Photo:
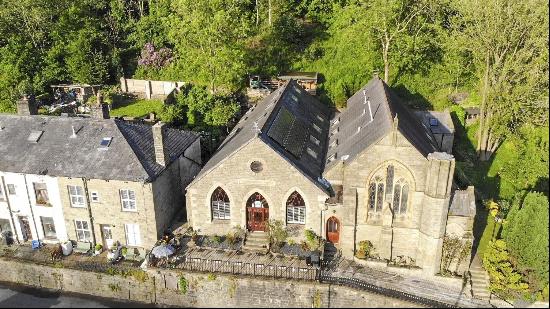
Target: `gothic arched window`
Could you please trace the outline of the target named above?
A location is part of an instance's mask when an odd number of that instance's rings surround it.
[[[371,182],[369,186],[369,209],[376,212],[381,211],[383,207],[384,193],[384,182],[381,176],[376,176]]]
[[[287,223],[296,224],[305,224],[306,211],[305,202],[301,196],[298,192],[294,191],[289,197],[286,204],[287,210],[286,208],[287,218]]]
[[[266,200],[260,193],[256,192],[255,193],[251,195],[247,201],[246,207],[262,208],[268,208],[268,204]]]
[[[228,197],[224,190],[220,187],[217,187],[212,194],[211,199],[212,219],[220,219],[225,220],[230,219],[230,202]]]
[[[395,184],[394,189],[393,202],[393,206],[394,214],[405,214],[407,210],[408,197],[409,193],[409,186],[407,182],[403,179],[399,179]]]

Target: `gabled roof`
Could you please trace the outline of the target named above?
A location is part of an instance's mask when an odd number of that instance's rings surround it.
[[[155,161],[152,127],[148,125],[131,123],[120,120],[109,120],[73,117],[31,116],[20,116],[1,114],[0,122],[0,171],[9,172],[71,177],[84,177],[92,179],[118,180],[148,182],[153,180],[166,169]],[[167,128],[164,137],[165,149],[170,157],[168,165],[184,153],[199,137],[196,133]],[[37,142],[30,142],[28,138],[32,131],[43,131]],[[111,138],[108,147],[102,147],[100,144],[104,138]],[[71,137],[74,128],[77,137]]]
[[[293,80],[291,80],[264,99],[246,113],[237,124],[194,180],[197,181],[227,158],[257,137],[319,186],[317,179],[321,176],[324,166],[324,158],[326,151],[326,138],[329,126],[329,108],[321,103],[309,94]]]
[[[332,119],[329,137],[326,168],[331,167],[341,160],[349,161],[353,159],[364,150],[377,142],[390,133],[394,125],[394,119],[397,115],[397,124],[399,132],[425,156],[432,152],[439,151],[433,135],[421,124],[419,120],[389,88],[383,81],[376,77],[365,86],[354,94],[347,102],[347,108]]]

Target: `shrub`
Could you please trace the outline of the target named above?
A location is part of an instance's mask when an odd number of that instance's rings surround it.
[[[217,235],[213,235],[209,237],[210,242],[212,242],[212,243],[217,245],[221,243],[221,237]]]
[[[304,231],[305,239],[306,237],[306,242],[310,250],[315,250],[319,249],[322,238],[316,234],[316,233],[309,229],[308,229]]]
[[[276,247],[281,247],[282,243],[284,243],[288,237],[288,232],[285,227],[283,222],[280,220],[269,220],[268,223],[268,230],[270,241],[271,244]]]
[[[129,248],[123,247],[122,246],[121,253],[124,257],[125,256],[127,255],[128,249]]]
[[[101,251],[103,247],[101,244],[96,244],[95,247],[95,251]]]
[[[211,273],[210,272],[207,276],[207,280],[212,281],[216,280],[217,276],[215,274]]]
[[[356,254],[356,257],[362,259],[369,257],[373,248],[373,247],[372,243],[368,240],[364,240],[359,242],[359,248]]]
[[[182,294],[186,294],[188,289],[188,283],[187,279],[183,276],[180,276],[178,281],[178,285],[180,293]]]
[[[513,269],[507,249],[506,243],[502,240],[490,241],[483,258],[483,265],[490,277],[490,283],[489,287],[490,291],[505,299],[518,298],[524,295],[528,289],[528,285],[523,280],[522,276]]]

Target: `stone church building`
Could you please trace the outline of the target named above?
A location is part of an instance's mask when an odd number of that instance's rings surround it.
[[[375,77],[348,100],[346,109],[336,114],[291,80],[248,111],[187,188],[187,217],[191,226],[202,234],[226,234],[236,225],[253,232],[263,230],[267,219],[282,220],[295,235],[303,235],[303,230],[310,229],[336,245],[345,257],[353,257],[360,241],[371,240],[376,255],[383,259],[392,260],[399,256],[410,258],[426,275],[438,272],[452,194],[452,188],[455,160],[451,153],[454,129],[448,113],[414,113],[408,109],[383,81]]]

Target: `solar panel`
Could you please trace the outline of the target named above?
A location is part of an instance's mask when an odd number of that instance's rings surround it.
[[[304,122],[300,120],[296,120],[293,125],[289,132],[284,144],[285,149],[286,149],[297,158],[300,158],[304,150],[309,134],[309,128]]]
[[[40,138],[42,135],[44,131],[33,131],[29,134],[28,138],[28,141],[35,143],[37,143]]]
[[[286,136],[287,138],[288,133],[296,119],[294,115],[289,112],[286,108],[282,107],[279,111],[276,117],[273,122],[273,123],[268,132],[268,136],[272,138],[279,144],[284,147],[284,143]]]

